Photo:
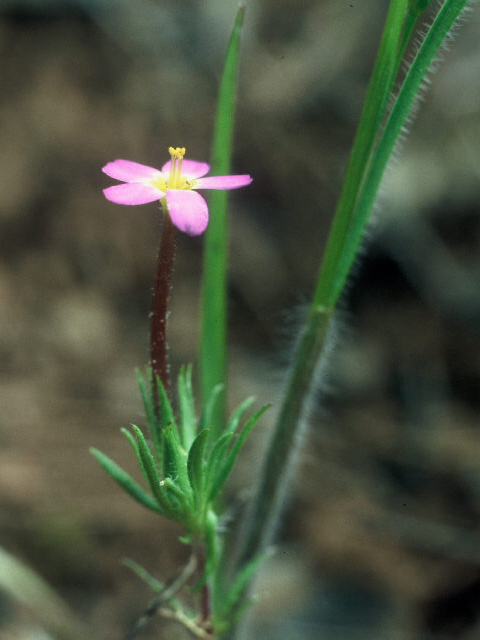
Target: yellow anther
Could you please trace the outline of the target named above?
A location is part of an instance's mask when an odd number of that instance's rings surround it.
[[[175,189],[178,188],[182,188],[181,173],[182,162],[185,152],[185,148],[175,147],[177,148],[169,147],[168,151],[169,151],[171,157],[170,166],[170,171],[168,180],[167,187]]]

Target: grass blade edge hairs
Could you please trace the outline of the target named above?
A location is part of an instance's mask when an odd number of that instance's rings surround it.
[[[343,254],[339,263],[337,279],[329,303],[335,304],[340,295],[356,255],[369,214],[372,208],[388,163],[396,143],[409,114],[423,80],[430,67],[437,52],[448,33],[467,4],[469,0],[445,0],[423,41],[413,61],[397,96],[371,162],[362,192],[356,206],[355,219],[345,246]]]
[[[341,191],[328,237],[327,244],[320,267],[312,304],[330,306],[330,293],[336,278],[336,273],[354,212],[354,208],[363,182],[368,163],[386,111],[397,69],[398,49],[404,21],[407,0],[391,0],[386,19],[378,51],[354,140]]]

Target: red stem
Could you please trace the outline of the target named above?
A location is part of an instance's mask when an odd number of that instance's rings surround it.
[[[164,207],[162,232],[158,254],[156,272],[153,291],[150,318],[150,365],[152,370],[154,395],[158,411],[158,402],[156,381],[159,377],[167,395],[170,389],[167,336],[168,301],[169,297],[175,252],[175,229],[167,212]]]

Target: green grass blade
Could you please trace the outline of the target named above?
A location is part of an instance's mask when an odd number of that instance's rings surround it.
[[[435,19],[423,41],[405,78],[376,148],[365,182],[363,189],[357,204],[354,219],[338,267],[330,297],[327,302],[331,305],[335,304],[341,292],[356,255],[368,218],[376,197],[385,170],[395,145],[417,95],[421,84],[441,44],[469,0],[446,0]]]
[[[150,510],[166,515],[166,512],[162,509],[154,498],[145,491],[132,479],[130,475],[111,459],[100,451],[92,447],[90,451],[99,464],[113,480],[119,484],[122,489],[138,502]]]
[[[312,306],[330,306],[331,292],[349,228],[357,199],[368,167],[368,163],[384,117],[397,70],[398,55],[407,0],[391,0],[379,48],[364,104],[341,191],[320,270]]]
[[[205,235],[202,284],[199,369],[202,405],[207,401],[216,385],[225,384],[226,376],[226,246],[227,224],[227,191],[211,190],[209,198],[209,223]],[[229,174],[232,143],[234,108],[237,80],[240,37],[245,7],[241,5],[238,9],[226,53],[219,91],[214,130],[212,156],[212,175],[225,175]],[[218,399],[214,412],[214,419],[209,426],[213,431],[212,438],[218,435],[225,420],[225,396],[221,395]]]

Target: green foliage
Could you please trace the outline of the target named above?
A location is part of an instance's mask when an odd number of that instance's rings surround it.
[[[426,10],[433,0],[409,0],[408,11],[417,16],[421,14],[422,12]]]
[[[342,258],[345,244],[351,232],[351,227],[354,219],[356,200],[361,189],[382,121],[386,111],[398,67],[398,52],[407,3],[407,0],[394,0],[390,5],[378,52],[366,96],[335,214],[321,266],[316,288],[312,302],[312,307],[321,306],[333,308],[347,276],[339,271],[339,263]]]
[[[195,417],[195,412],[192,387],[192,368],[190,364],[188,367],[182,367],[178,375],[177,388],[179,406],[180,420],[180,430],[182,442],[185,449],[188,450],[195,437],[196,430]]]
[[[106,455],[93,447],[89,450],[100,465],[113,480],[119,484],[122,489],[138,502],[147,508],[163,515],[166,515],[165,511],[161,508],[153,498],[146,492],[120,467]]]
[[[137,379],[150,435],[154,446],[150,446],[140,428],[132,424],[131,430],[121,429],[133,451],[142,476],[148,488],[148,493],[110,458],[94,448],[92,453],[101,466],[127,493],[144,506],[182,524],[186,529],[187,536],[202,540],[206,547],[206,573],[212,570],[217,558],[215,539],[217,518],[213,502],[225,484],[246,438],[267,407],[265,406],[249,417],[236,435],[242,417],[253,402],[253,398],[248,398],[235,409],[225,426],[224,433],[217,438],[215,442],[210,442],[210,429],[206,426],[212,417],[212,409],[221,391],[221,387],[214,388],[207,402],[199,426],[197,422],[192,384],[192,367],[181,367],[177,384],[179,418],[176,422],[168,397],[158,379],[155,396],[151,374],[147,370],[147,382],[137,371]],[[158,410],[154,405],[158,396]]]
[[[187,467],[188,476],[193,492],[196,497],[203,495],[204,475],[204,468],[205,464],[204,453],[208,435],[208,429],[202,429],[193,442],[188,454]]]
[[[227,257],[226,247],[227,229],[227,191],[212,190],[208,199],[210,217],[205,236],[202,282],[199,369],[201,398],[204,406],[211,396],[213,389],[219,384],[225,385],[226,373],[226,279]],[[245,7],[239,6],[229,42],[227,47],[217,103],[212,150],[212,175],[226,175],[230,173],[230,164],[239,55],[240,37]],[[225,417],[225,396],[218,397],[212,410],[211,435],[213,439],[219,436]]]
[[[279,514],[278,506],[286,489],[285,470],[295,451],[315,373],[325,354],[330,321],[355,259],[388,162],[430,66],[442,42],[467,4],[467,0],[444,0],[422,41],[405,77],[398,73],[402,57],[410,40],[418,15],[431,4],[425,0],[391,0],[384,29],[339,199],[310,307],[296,349],[277,420],[272,433],[244,536],[239,541],[240,550],[234,571],[241,571],[268,543],[268,531],[272,531]],[[399,82],[399,88],[394,90],[395,82]]]
[[[207,496],[209,501],[213,501],[225,483],[231,471],[242,446],[250,432],[264,412],[268,409],[270,405],[265,405],[249,418],[241,430],[230,450],[224,450],[223,461],[215,465],[211,480],[207,488],[208,492]]]
[[[223,633],[234,625],[243,612],[251,603],[250,601],[244,602],[243,597],[244,591],[262,563],[263,563],[271,553],[267,552],[258,555],[249,562],[243,566],[241,570],[237,573],[232,582],[221,599],[221,603],[217,608],[214,618],[214,627],[217,633]]]

